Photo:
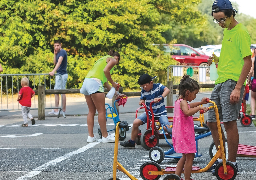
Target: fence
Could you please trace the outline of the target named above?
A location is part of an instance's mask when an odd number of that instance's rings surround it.
[[[20,81],[21,77],[27,76],[32,84],[32,86],[38,96],[38,103],[36,103],[36,97],[33,98],[34,102],[32,108],[33,109],[38,109],[38,119],[45,119],[45,110],[46,106],[45,99],[45,95],[50,94],[50,102],[51,100],[51,94],[66,94],[79,93],[80,91],[79,89],[75,89],[55,90],[52,89],[54,82],[49,74],[0,74],[1,80],[1,111],[6,110],[11,110],[9,104],[12,104],[12,110],[16,109],[20,109],[19,104],[14,97],[14,92],[19,92],[20,86]],[[210,81],[209,72],[209,67],[199,66],[176,66],[172,65],[167,67],[167,87],[171,90],[167,97],[167,106],[173,106],[173,94],[176,94],[176,90],[181,79],[184,74],[188,74],[200,83],[201,88],[213,88],[214,86],[213,81]],[[3,89],[5,83],[6,95],[6,109],[3,108]],[[140,92],[122,92],[128,96],[140,96]],[[8,92],[10,91],[12,103],[9,103]],[[172,112],[172,109],[168,109],[168,112]],[[17,83],[16,88],[13,84]],[[8,81],[8,78],[12,79]],[[50,104],[50,105],[52,109],[52,104]],[[114,102],[114,99],[111,101]],[[11,87],[9,90],[9,86]],[[120,90],[122,91],[122,87]]]
[[[26,76],[29,80],[30,85],[34,90],[38,88],[40,85],[44,84],[45,89],[52,89],[53,87],[52,83],[54,83],[53,79],[48,73],[46,74],[0,74],[1,80],[1,92],[0,96],[1,100],[1,111],[7,111],[11,110],[20,109],[20,106],[17,100],[17,97],[14,97],[14,94],[18,93],[21,87],[20,88],[21,79]],[[36,100],[35,96],[33,99],[34,103],[32,103],[32,107],[30,108],[38,108],[36,101]]]

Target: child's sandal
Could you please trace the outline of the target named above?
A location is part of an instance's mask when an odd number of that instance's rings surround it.
[[[22,127],[28,127],[28,124],[22,124]]]

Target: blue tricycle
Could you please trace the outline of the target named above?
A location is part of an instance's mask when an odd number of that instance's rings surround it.
[[[116,106],[117,103],[118,105],[118,102],[123,100],[123,99],[128,97],[124,96],[119,96],[114,102],[114,107],[113,107],[106,103],[105,105],[106,111],[106,120],[111,119],[113,120],[115,128],[108,130],[106,131],[108,132],[115,131],[117,122],[121,122],[119,116]],[[119,131],[119,140],[122,141],[126,138],[126,131],[130,130],[129,129],[129,126],[125,127],[127,128],[120,128]],[[102,133],[100,128],[98,128],[98,133],[100,138],[102,138]],[[120,106],[120,103],[119,104]]]

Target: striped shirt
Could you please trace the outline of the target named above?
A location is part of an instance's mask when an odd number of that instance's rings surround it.
[[[149,91],[145,91],[143,88],[141,92],[141,96],[140,98],[141,100],[145,100],[145,103],[148,110],[150,109],[150,101],[151,103],[154,99],[159,97],[163,94],[165,86],[159,83],[155,84],[153,84],[153,88]],[[162,116],[163,115],[167,116],[167,113],[164,102],[164,99],[161,100],[161,101],[157,103],[153,103],[152,106],[153,111],[154,115],[154,117],[158,117],[158,118]],[[149,115],[152,116],[150,112],[149,111]]]

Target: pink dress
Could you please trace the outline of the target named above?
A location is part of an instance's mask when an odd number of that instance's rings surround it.
[[[173,126],[172,135],[172,140],[174,148],[174,150],[178,153],[196,153],[196,144],[195,139],[194,126],[193,117],[191,116],[186,116],[183,112],[180,107],[180,102],[184,99],[180,99],[175,101],[174,111]]]

